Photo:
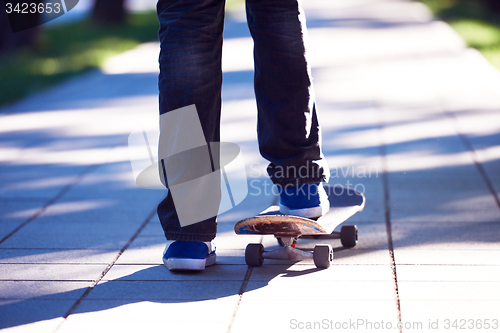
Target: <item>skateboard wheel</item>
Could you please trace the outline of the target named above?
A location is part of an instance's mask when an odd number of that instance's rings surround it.
[[[340,237],[342,245],[347,248],[350,248],[356,246],[358,238],[358,230],[356,225],[343,225],[340,232]]]
[[[330,267],[331,261],[333,261],[333,250],[330,244],[326,245],[316,245],[314,249],[313,258],[315,264],[317,268],[326,268]]]
[[[248,266],[257,267],[258,267],[262,266],[264,259],[262,255],[264,251],[264,247],[262,244],[258,243],[251,243],[253,244],[248,244],[245,251],[245,261]]]

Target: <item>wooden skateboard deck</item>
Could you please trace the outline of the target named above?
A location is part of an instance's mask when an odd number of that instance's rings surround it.
[[[315,235],[316,234],[325,234],[327,233],[325,229],[315,221],[305,218],[295,216],[283,215],[279,214],[279,206],[271,206],[269,211],[264,212],[258,216],[245,219],[238,222],[235,227],[235,232],[238,234],[272,234],[277,236],[287,236],[294,237],[307,234]]]
[[[316,221],[306,218],[280,214],[278,206],[271,206],[260,214],[254,217],[247,218],[237,222],[234,229],[237,234],[272,234],[278,236],[293,236],[330,234],[340,224],[356,213],[363,210],[365,203],[365,198],[361,192],[338,185],[334,186],[326,185],[324,187],[328,195],[330,203],[330,209],[328,213],[320,218]]]

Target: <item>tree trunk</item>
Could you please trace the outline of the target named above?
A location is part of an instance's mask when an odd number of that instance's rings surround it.
[[[125,18],[125,13],[124,0],[95,0],[92,15],[92,19],[94,23],[101,25],[107,25],[118,24],[123,22]]]

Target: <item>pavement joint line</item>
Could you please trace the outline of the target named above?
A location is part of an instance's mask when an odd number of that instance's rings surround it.
[[[93,171],[98,168],[102,164],[93,164],[95,165],[90,165],[86,168],[79,174],[72,179],[70,183],[65,186],[52,198],[43,206],[36,211],[36,212],[7,235],[0,240],[0,245],[24,227],[37,218],[43,213],[52,205],[60,199],[72,188],[77,184],[89,173]]]
[[[249,265],[245,275],[243,282],[238,293],[238,295],[242,296],[245,291],[246,288],[251,275],[253,270],[253,267]]]
[[[57,332],[61,326],[66,320],[76,309],[104,277],[114,265],[114,264],[120,257],[129,247],[147,225],[156,213],[156,207],[146,218],[144,221],[127,243],[123,247],[118,253],[115,257],[94,281],[91,286],[89,286],[82,296],[74,303],[68,311],[63,317],[64,320],[58,325],[54,332]]]
[[[250,278],[253,271],[253,267],[252,266],[248,266],[246,273],[239,291],[238,294],[238,300],[233,313],[227,332],[230,333],[240,305],[242,300],[243,295],[248,284]],[[277,195],[274,199],[273,197],[272,205],[276,204],[276,203],[278,199]],[[263,244],[262,243],[265,236],[261,234],[259,243]]]
[[[395,297],[398,321],[402,323],[401,303],[397,275],[396,263],[394,253],[394,248],[392,234],[390,200],[389,185],[389,180],[387,170],[387,149],[384,138],[384,133],[385,125],[384,127],[383,107],[378,106],[378,109],[380,113],[380,118],[378,131],[379,141],[379,149],[381,160],[381,169],[382,167],[381,177],[383,188],[384,201],[385,221],[389,254]],[[401,333],[403,332],[402,326],[398,331]]]
[[[488,189],[492,195],[499,209],[500,209],[500,198],[498,193],[495,189],[493,184],[482,164],[478,159],[476,151],[473,146],[469,139],[465,134],[460,131],[460,128],[458,118],[455,112],[451,111],[449,107],[443,107],[443,111],[445,115],[452,119],[453,126],[458,136],[462,143],[469,152],[474,163],[485,183]]]
[[[239,291],[238,294],[238,300],[233,313],[227,332],[230,333],[240,305],[242,300],[242,297],[248,284],[248,282],[251,276],[253,270],[253,266],[248,266],[245,276]],[[263,238],[261,235],[261,243]]]

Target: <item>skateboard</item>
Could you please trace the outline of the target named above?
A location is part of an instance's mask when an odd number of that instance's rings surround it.
[[[344,225],[339,232],[333,230],[340,224],[358,212],[363,210],[365,203],[365,198],[362,193],[353,189],[337,185],[333,186],[325,185],[324,187],[330,202],[330,209],[328,213],[316,220],[295,216],[280,214],[278,206],[272,206],[255,217],[247,218],[237,222],[234,228],[236,234],[243,235],[255,234],[262,235],[274,235],[281,246],[278,250],[266,251],[261,243],[248,244],[245,251],[245,260],[248,266],[261,267],[265,259],[299,260],[312,258],[317,268],[328,268],[333,260],[333,249],[330,244],[317,244],[312,253],[296,248],[296,242],[298,238],[319,240],[324,239],[339,239],[344,247],[349,248],[356,246],[358,238],[357,225]]]

